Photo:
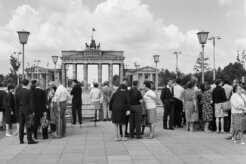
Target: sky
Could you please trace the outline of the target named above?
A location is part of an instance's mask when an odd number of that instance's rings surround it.
[[[20,51],[21,49],[16,31],[24,29],[30,31],[28,43],[25,47],[26,63],[33,64],[34,60],[41,60],[40,66],[46,66],[48,61],[50,68],[54,67],[52,63],[51,55],[56,55],[61,56],[61,50],[85,50],[84,43],[90,41],[91,31],[92,27],[96,29],[94,37],[97,43],[101,43],[101,50],[120,50],[124,51],[125,58],[125,64],[129,68],[134,68],[135,62],[141,66],[154,66],[153,57],[154,53],[160,55],[159,69],[164,68],[175,72],[175,60],[174,51],[180,51],[183,53],[179,55],[179,69],[185,73],[193,72],[193,67],[201,50],[196,33],[202,30],[208,31],[210,36],[220,36],[222,40],[216,40],[216,67],[223,67],[236,60],[237,51],[245,50],[246,44],[246,0],[137,0],[30,0],[0,0],[0,72],[5,74],[9,72],[9,57],[14,52]],[[205,56],[210,58],[209,62],[212,67],[213,47],[212,42],[209,40],[205,46]]]

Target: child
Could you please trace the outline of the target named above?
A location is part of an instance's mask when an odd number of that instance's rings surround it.
[[[41,119],[42,133],[43,139],[48,139],[48,132],[49,120],[47,118],[47,112],[44,112],[43,117]]]

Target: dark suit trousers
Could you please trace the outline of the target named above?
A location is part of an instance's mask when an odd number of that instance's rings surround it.
[[[25,124],[26,124],[28,119],[28,115],[32,113],[25,111],[27,110],[21,109],[20,108],[19,115],[19,120],[20,124],[19,131],[19,136],[20,142],[22,142],[24,138],[24,130]],[[27,126],[26,126],[27,140],[28,142],[32,142],[33,141],[32,137],[31,128],[27,128]]]
[[[34,122],[33,129],[34,137],[37,138],[38,126],[39,128],[40,124],[41,114],[37,113],[34,115]]]
[[[141,135],[141,125],[142,113],[142,109],[141,105],[133,105],[135,106],[131,106],[130,110],[131,112],[129,120],[130,118],[130,137],[133,137],[134,135],[134,131],[136,128],[136,137],[140,137]]]
[[[179,126],[181,126],[182,118],[182,112],[183,106],[183,102],[178,99],[174,99],[174,103],[175,107],[174,112],[174,125]]]
[[[76,124],[76,113],[77,113],[79,121],[79,124],[83,123],[82,122],[82,109],[81,105],[76,104],[72,104],[72,112],[73,124]]]
[[[164,105],[164,109],[163,122],[163,128],[167,128],[167,118],[169,115],[169,128],[173,128],[174,112],[174,107],[175,107],[173,102],[169,101]]]

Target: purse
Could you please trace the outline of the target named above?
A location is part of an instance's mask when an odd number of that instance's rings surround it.
[[[231,109],[231,105],[230,101],[225,101],[227,102],[221,103],[221,107],[223,111],[230,111]]]
[[[197,122],[198,120],[198,112],[197,111],[193,113],[191,117],[191,122]]]

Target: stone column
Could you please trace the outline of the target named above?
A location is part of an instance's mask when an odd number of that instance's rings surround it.
[[[77,79],[77,64],[74,63],[73,66],[73,79]]]
[[[113,85],[112,86],[113,74],[113,65],[114,64],[110,63],[108,68],[109,68],[108,72],[108,76],[109,86],[112,87]]]
[[[48,87],[49,79],[48,70],[46,68],[46,75],[45,80],[46,78],[45,84],[47,90]]]
[[[61,82],[64,87],[66,83],[66,64],[62,64],[61,66],[62,78],[62,82]],[[59,74],[58,69],[56,73]]]
[[[100,89],[102,86],[102,65],[100,62],[98,65],[98,83]]]
[[[88,90],[88,64],[84,64],[84,71],[83,69],[84,73],[84,86],[85,90]]]
[[[119,71],[120,79],[120,83],[123,82],[124,72],[124,64],[122,62],[119,66]]]
[[[153,80],[153,75],[154,74],[150,73],[150,80],[154,82],[156,80]]]

